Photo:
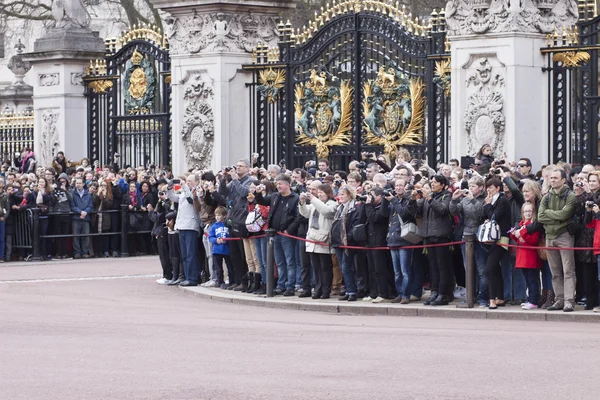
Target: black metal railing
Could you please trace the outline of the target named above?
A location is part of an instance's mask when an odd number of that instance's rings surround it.
[[[15,249],[28,249],[27,261],[41,261],[44,255],[40,253],[42,248],[41,240],[68,238],[87,237],[120,236],[120,249],[119,253],[120,257],[129,257],[128,238],[131,235],[151,234],[151,230],[131,230],[129,224],[129,216],[134,213],[139,214],[145,214],[146,218],[149,218],[148,214],[140,211],[130,211],[127,205],[121,205],[120,210],[95,211],[88,214],[91,216],[100,214],[109,216],[112,214],[120,214],[120,224],[107,232],[101,232],[82,234],[75,234],[71,233],[63,234],[42,234],[40,219],[44,218],[74,216],[80,214],[73,212],[56,212],[42,213],[42,209],[34,208],[17,211],[13,211],[15,223],[12,248]]]

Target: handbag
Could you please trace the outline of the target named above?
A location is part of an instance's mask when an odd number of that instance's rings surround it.
[[[493,215],[492,218],[479,226],[477,234],[477,238],[479,242],[484,243],[489,243],[487,244],[493,243],[501,238],[501,233],[499,225],[498,225],[495,220]]]
[[[423,240],[418,227],[415,223],[411,222],[405,222],[401,219],[399,215],[398,215],[401,225],[401,235],[400,235],[402,239],[407,241],[412,244],[418,244]]]
[[[132,230],[136,231],[141,229],[143,216],[141,213],[135,212],[130,212],[129,215],[129,225]]]
[[[538,241],[538,250],[537,248],[538,257],[543,261],[547,261],[548,259],[546,250],[541,248],[546,246],[546,241],[544,237],[540,237]]]
[[[352,227],[351,232],[354,241],[360,244],[368,243],[367,242],[367,235],[366,224],[359,224]]]
[[[246,218],[245,222],[247,230],[252,233],[260,232],[265,223],[265,221],[260,210],[258,206],[255,206],[254,210],[249,212]]]

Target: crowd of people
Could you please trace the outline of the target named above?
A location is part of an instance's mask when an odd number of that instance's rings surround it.
[[[22,260],[31,255],[31,240],[21,243],[26,230],[31,235],[32,216],[26,212],[37,208],[39,215],[39,251],[42,259],[46,260],[67,258],[118,257],[121,251],[121,208],[125,205],[128,211],[127,231],[143,233],[128,235],[128,253],[137,255],[158,254],[157,241],[152,239],[150,232],[153,226],[152,219],[162,186],[173,179],[172,172],[167,168],[159,170],[152,166],[145,168],[119,167],[119,154],[115,155],[114,162],[109,165],[92,165],[87,158],[76,161],[69,160],[60,151],[49,166],[39,166],[31,148],[25,148],[15,160],[3,163],[0,175],[0,262]],[[53,239],[45,236],[58,236]]]
[[[512,162],[492,158],[492,149],[486,144],[468,166],[454,159],[434,170],[420,160],[414,160],[406,149],[400,148],[394,161],[383,155],[362,153],[363,159],[350,162],[347,170],[332,170],[328,160],[308,161],[303,167],[290,170],[277,164],[261,168],[255,156],[252,161],[241,159],[235,165],[215,172],[194,170],[175,178],[169,169],[118,167],[118,157],[113,165],[91,167],[86,159],[78,163],[68,162],[60,152],[50,168],[36,168],[31,150],[25,149],[14,170],[5,165],[0,186],[0,226],[6,238],[6,259],[11,259],[9,232],[11,212],[27,208],[41,208],[42,233],[79,233],[119,231],[118,213],[105,213],[126,205],[130,211],[128,224],[132,231],[149,232],[130,236],[130,247],[137,254],[159,253],[163,274],[158,284],[213,287],[252,294],[266,294],[267,229],[275,230],[276,295],[327,299],[337,295],[341,301],[406,304],[421,301],[426,305],[439,306],[465,296],[466,237],[474,237],[475,293],[479,307],[494,309],[511,304],[529,310],[540,308],[570,312],[580,303],[587,310],[600,311],[597,256],[600,252],[600,232],[595,228],[600,218],[600,172],[592,165],[573,167],[564,163],[535,168],[527,157]],[[95,236],[89,247],[86,238],[73,238],[74,257],[118,255],[117,236]],[[66,239],[44,240],[43,254],[60,258],[66,256]]]

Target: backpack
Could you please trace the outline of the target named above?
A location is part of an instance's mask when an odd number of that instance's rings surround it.
[[[245,222],[247,231],[253,233],[260,232],[266,221],[264,219],[260,209],[258,205],[255,205],[254,210],[250,211],[247,216]]]

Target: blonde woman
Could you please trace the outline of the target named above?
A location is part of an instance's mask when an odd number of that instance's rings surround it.
[[[306,251],[310,256],[310,263],[313,268],[315,284],[313,299],[330,299],[333,276],[332,254],[336,253],[331,244],[331,230],[337,207],[331,186],[313,181],[309,187],[310,193],[301,193],[299,203],[299,213],[310,221],[306,238],[311,241],[306,243]],[[303,274],[303,293],[298,297],[307,297],[311,295],[310,284],[310,274]],[[313,242],[327,243],[327,245],[320,245]]]

